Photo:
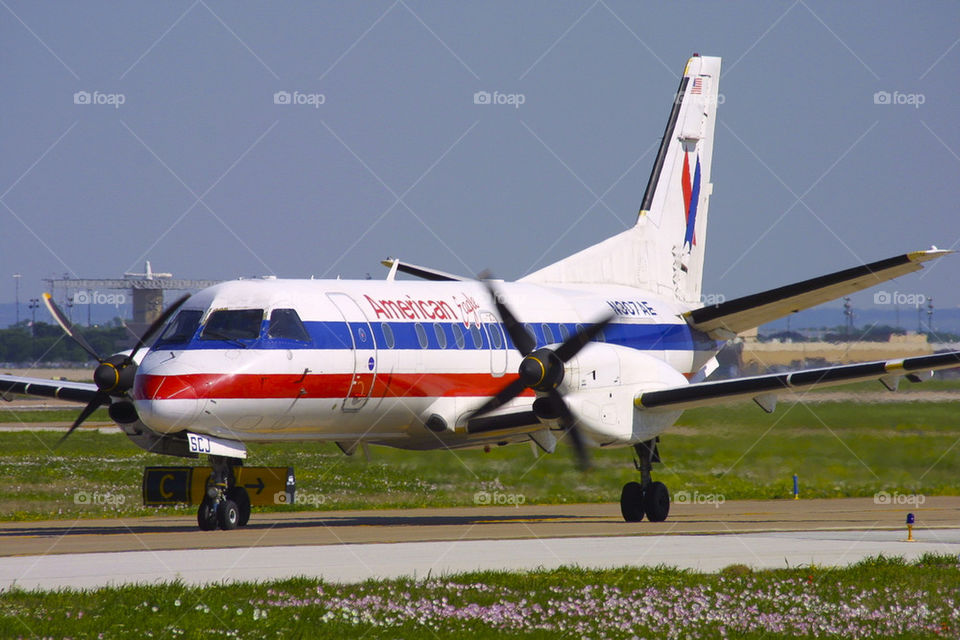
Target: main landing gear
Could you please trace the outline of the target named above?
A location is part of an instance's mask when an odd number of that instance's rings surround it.
[[[640,522],[646,514],[647,519],[652,522],[662,522],[668,517],[670,505],[670,496],[666,486],[660,482],[653,482],[651,476],[653,462],[660,462],[657,446],[658,438],[633,445],[638,456],[634,464],[641,475],[641,482],[630,482],[623,486],[621,497],[621,510],[624,520],[628,522]]]
[[[244,488],[236,485],[232,467],[238,463],[237,459],[220,456],[210,456],[211,465],[213,470],[207,483],[206,494],[199,507],[197,519],[200,530],[208,531],[217,529],[230,530],[245,526],[250,521],[251,505],[249,496]]]

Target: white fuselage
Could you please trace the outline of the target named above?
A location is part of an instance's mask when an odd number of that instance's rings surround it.
[[[521,357],[503,328],[488,289],[480,282],[361,281],[264,279],[232,281],[209,288],[193,296],[178,313],[197,318],[199,324],[171,340],[166,333],[143,359],[138,371],[133,395],[140,418],[159,434],[188,431],[248,442],[325,440],[350,445],[366,441],[406,448],[440,448],[527,439],[529,433],[552,426],[538,423],[523,429],[477,434],[466,433],[466,421],[472,411],[515,378]],[[503,300],[536,337],[537,346],[556,345],[584,326],[615,313],[614,321],[568,365],[561,389],[576,409],[587,432],[597,444],[624,445],[657,435],[677,417],[639,419],[632,404],[636,391],[681,384],[715,355],[719,344],[691,330],[680,315],[687,309],[629,287],[600,285],[552,287],[522,283],[494,283]],[[528,410],[536,395],[530,390],[497,412],[506,413]],[[257,324],[241,338],[242,329],[233,319]],[[294,314],[303,326],[299,334],[288,326]]]

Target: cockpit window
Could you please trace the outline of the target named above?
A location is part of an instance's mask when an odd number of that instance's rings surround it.
[[[199,326],[203,311],[199,310],[192,310],[182,309],[167,326],[157,343],[163,342],[170,343],[185,343],[191,340]]]
[[[259,337],[263,313],[263,309],[245,309],[243,310],[218,310],[211,313],[200,336],[204,340],[252,340]]]
[[[268,332],[268,337],[278,339],[288,339],[306,342],[310,341],[310,337],[297,313],[295,309],[274,309],[271,314]]]

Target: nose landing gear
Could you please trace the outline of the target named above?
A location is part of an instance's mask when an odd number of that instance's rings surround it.
[[[251,505],[249,496],[244,488],[236,485],[235,478],[232,468],[240,462],[236,459],[219,456],[209,456],[213,471],[209,478],[206,489],[206,494],[199,507],[197,517],[198,525],[201,530],[208,531],[217,529],[232,530],[246,525],[250,519]]]

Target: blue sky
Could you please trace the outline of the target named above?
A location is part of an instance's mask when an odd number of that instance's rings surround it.
[[[14,300],[14,272],[22,273],[21,300],[38,295],[51,274],[111,278],[151,260],[155,269],[181,277],[214,279],[269,274],[285,277],[383,277],[379,260],[389,255],[465,275],[491,268],[499,277],[516,278],[632,225],[683,64],[692,52],[724,57],[704,291],[730,298],[935,244],[944,249],[960,244],[955,192],[960,172],[960,82],[960,5],[953,3],[753,3],[513,2],[469,4],[412,1],[353,3],[162,2],[158,3],[4,2],[0,5],[0,48],[4,116],[0,121],[0,301]],[[960,255],[887,288],[933,297],[940,308],[959,305]],[[520,105],[474,105],[477,90],[523,96]],[[278,91],[304,104],[275,104]],[[875,103],[876,92],[888,92],[896,104]],[[75,104],[78,91],[103,104]],[[854,302],[872,305],[872,293],[862,293]]]

